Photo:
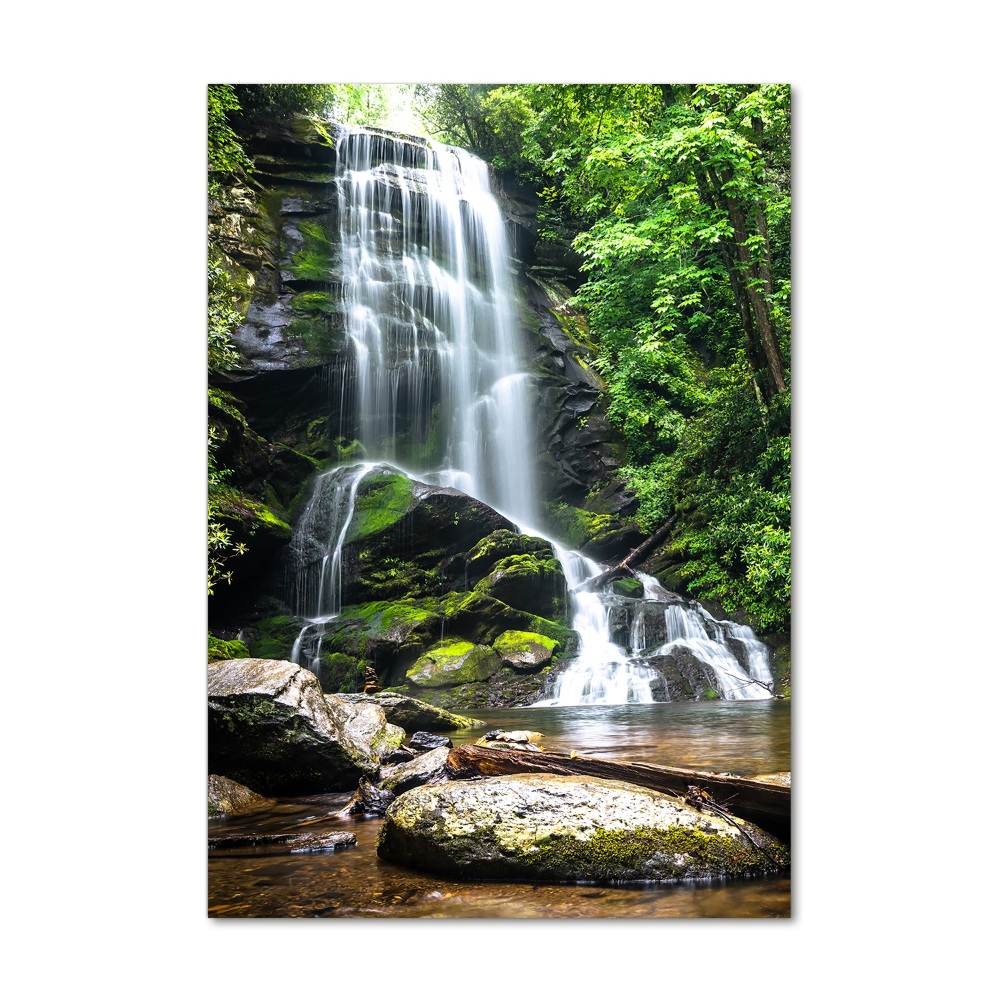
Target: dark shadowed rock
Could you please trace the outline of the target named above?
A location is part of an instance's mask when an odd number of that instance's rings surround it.
[[[586,778],[522,775],[428,785],[402,793],[388,809],[377,843],[378,856],[405,866],[470,879],[523,879],[545,881],[665,881],[759,875],[788,867],[789,850],[772,836],[746,821],[730,821],[686,805],[680,798],[616,781]]]
[[[367,818],[384,816],[386,810],[396,796],[392,791],[382,789],[366,778],[361,778],[358,789],[341,812],[340,816],[355,816],[359,815]]]
[[[295,795],[354,789],[363,774],[374,774],[378,767],[377,756],[370,745],[359,742],[350,731],[355,714],[325,697],[315,675],[292,662],[243,658],[208,665],[209,742],[209,768],[270,795]]]
[[[418,732],[413,734],[408,744],[408,748],[418,754],[427,752],[440,747],[453,747],[452,741],[448,737],[434,734],[427,732]]]
[[[209,838],[208,847],[212,852],[260,853],[279,854],[320,852],[337,850],[356,845],[356,834],[348,832],[230,835]]]
[[[440,747],[419,756],[411,762],[381,769],[379,787],[398,795],[407,790],[431,782],[447,780],[446,765],[449,751],[448,747]]]

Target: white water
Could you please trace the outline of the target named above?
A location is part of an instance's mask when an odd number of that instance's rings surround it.
[[[359,484],[377,461],[423,471],[406,473],[415,479],[457,488],[489,504],[530,534],[545,538],[535,527],[540,516],[532,458],[538,449],[533,431],[531,378],[519,348],[516,303],[503,220],[491,190],[487,164],[461,149],[393,138],[363,129],[343,128],[338,137],[339,276],[349,349],[352,396],[341,408],[341,424],[355,428],[369,463],[321,476],[291,543],[297,567],[292,606],[305,621],[291,657],[317,670],[327,624],[340,613],[341,554]],[[582,637],[578,656],[558,679],[548,705],[652,702],[660,674],[645,662],[648,617],[662,610],[655,602],[635,614],[629,649],[611,640],[611,595],[579,587],[604,567],[553,542],[572,595],[572,626]],[[767,651],[744,626],[715,622],[699,605],[665,605],[668,642],[649,655],[662,654],[671,643],[681,642],[714,672],[716,690],[724,698],[769,697]],[[673,598],[652,577],[641,577],[649,603]],[[756,685],[725,644],[727,640],[741,643]],[[329,526],[326,545],[316,544],[325,517]]]

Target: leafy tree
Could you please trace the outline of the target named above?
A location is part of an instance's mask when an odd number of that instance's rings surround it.
[[[790,275],[789,88],[777,85],[614,84],[610,85],[521,85],[424,88],[426,115],[448,139],[539,179],[541,236],[570,222],[586,276],[575,302],[586,311],[599,348],[597,368],[606,378],[610,419],[623,431],[630,453],[626,473],[641,500],[640,516],[650,529],[675,511],[679,515],[671,541],[691,590],[746,612],[767,628],[787,626],[790,564],[788,382]]]

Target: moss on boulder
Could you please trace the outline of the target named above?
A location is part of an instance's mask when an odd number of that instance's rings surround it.
[[[551,556],[551,545],[546,540],[500,528],[479,541],[466,555],[466,565],[468,577],[471,583],[475,583],[488,573],[499,560],[508,556],[547,551]]]
[[[463,640],[447,639],[426,651],[406,673],[407,681],[419,687],[437,688],[486,681],[502,667],[498,654],[488,647],[474,644]]]
[[[476,592],[503,602],[510,607],[525,611],[555,621],[565,621],[568,613],[567,585],[561,567],[549,546],[546,550],[506,556],[497,561],[488,575],[475,586]]]
[[[208,638],[208,662],[214,662],[222,660],[244,658],[250,655],[248,650],[244,643],[238,639],[228,640],[223,640],[209,633]]]
[[[618,781],[544,775],[521,775],[422,786],[404,793],[389,807],[376,844],[379,857],[411,868],[466,878],[612,882],[657,881],[756,876],[786,868],[791,861],[787,847],[759,828],[739,819],[731,823],[713,814],[695,810],[678,798]]]
[[[554,653],[559,645],[558,641],[539,633],[510,630],[501,634],[494,642],[492,647],[498,654],[504,666],[519,671],[534,672],[550,664]]]
[[[447,732],[473,728],[482,724],[480,720],[452,713],[427,702],[395,692],[383,691],[374,696],[361,694],[342,696],[344,700],[359,701],[370,701],[382,707],[388,721],[400,727],[410,734],[421,731],[428,732]]]

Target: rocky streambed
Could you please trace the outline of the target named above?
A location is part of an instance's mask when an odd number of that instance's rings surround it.
[[[243,659],[209,665],[209,706],[210,826],[214,854],[270,858],[285,848],[314,859],[326,851],[342,868],[349,853],[362,850],[367,857],[347,867],[391,865],[403,872],[463,881],[496,880],[518,883],[681,885],[720,879],[783,878],[790,862],[789,847],[770,834],[723,808],[707,807],[696,799],[619,781],[575,775],[505,774],[461,779],[449,764],[450,732],[468,737],[478,722],[399,695],[325,696],[314,674],[290,662]],[[476,742],[529,756],[543,737],[538,732],[491,732]],[[315,830],[275,823],[288,796],[313,798],[323,806],[308,821]],[[260,817],[262,829],[253,829],[253,816]]]

